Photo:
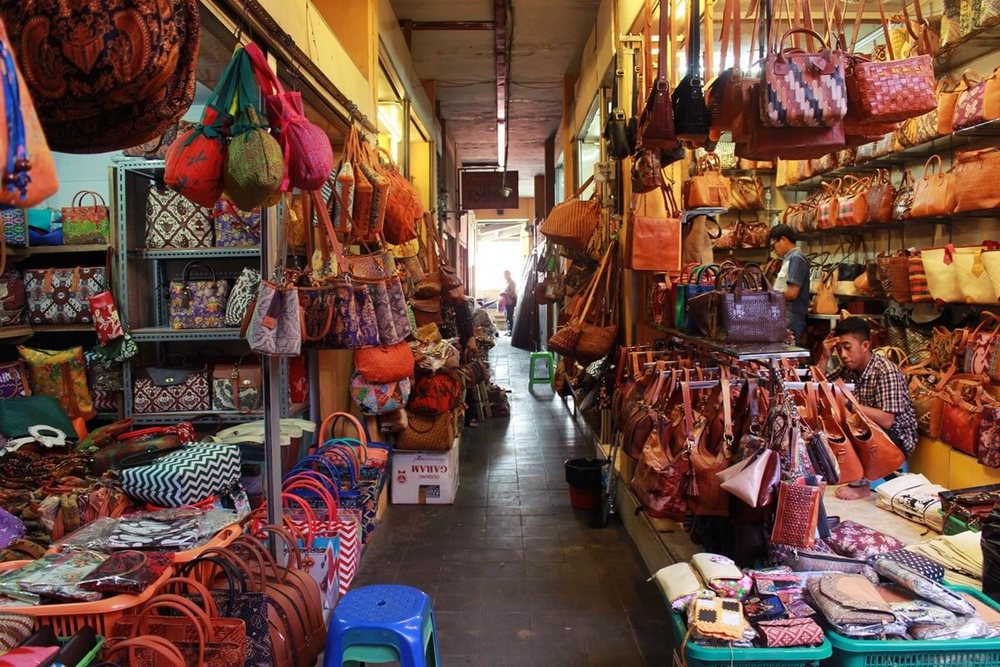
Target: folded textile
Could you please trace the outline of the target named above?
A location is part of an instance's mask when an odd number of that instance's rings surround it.
[[[810,618],[791,618],[758,622],[758,627],[763,637],[763,642],[766,647],[773,648],[780,648],[804,646],[813,646],[821,644],[823,640],[823,630]]]
[[[940,563],[947,569],[981,580],[983,565],[983,558],[979,532],[965,531],[954,535],[946,535],[914,545],[910,545],[908,549],[926,556]]]
[[[932,483],[921,474],[903,474],[876,487],[876,506],[892,512],[907,519],[927,526],[938,532],[944,531],[944,516],[941,512],[941,500],[938,494],[942,491],[947,491],[946,487]]]

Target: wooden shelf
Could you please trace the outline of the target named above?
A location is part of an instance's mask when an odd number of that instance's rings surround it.
[[[78,254],[85,253],[104,253],[109,249],[109,244],[85,244],[83,245],[39,246],[23,248],[7,248],[7,260],[23,260],[33,256],[46,255]]]
[[[32,324],[30,327],[34,333],[48,333],[53,332],[58,333],[81,332],[91,332],[95,331],[95,326],[91,323],[82,323],[80,324],[75,323],[71,324]]]
[[[14,326],[0,327],[0,339],[5,340],[30,337],[33,333],[32,327],[24,325],[20,325],[18,326]]]

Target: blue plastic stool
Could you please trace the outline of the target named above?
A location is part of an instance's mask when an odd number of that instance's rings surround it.
[[[529,360],[529,392],[534,384],[545,384],[554,389],[555,371],[555,361],[553,352],[531,352]],[[536,360],[540,360],[544,362],[548,372],[546,377],[536,376]]]
[[[338,602],[331,619],[325,644],[324,667],[337,667],[367,663],[399,662],[402,667],[437,667],[440,663],[435,621],[429,596],[414,587],[394,585],[374,585],[351,590]]]

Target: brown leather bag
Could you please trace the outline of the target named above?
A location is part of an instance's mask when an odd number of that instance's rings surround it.
[[[636,206],[639,197],[644,195],[634,195],[630,209],[630,223],[627,228],[626,267],[636,271],[679,271],[681,267],[682,247],[682,231],[681,218],[675,202],[672,189],[665,186],[660,191],[664,205],[665,215],[661,217],[656,215],[639,215]]]
[[[734,441],[731,398],[732,392],[728,379],[724,374],[719,386],[709,396],[704,413],[708,424],[690,451],[690,457],[697,493],[690,496],[690,508],[695,516],[729,516],[730,495],[722,489],[717,473],[730,465]],[[685,415],[691,410],[690,388],[686,382],[682,385]]]
[[[885,432],[860,409],[860,404],[842,381],[836,383],[836,393],[841,420],[846,427],[846,432],[853,444],[864,471],[865,479],[878,480],[895,471],[906,461],[906,455],[889,437]]]
[[[685,209],[706,207],[711,208],[730,208],[731,194],[731,188],[729,179],[722,175],[721,164],[718,156],[714,153],[707,153],[700,158],[698,163],[699,173],[685,180],[682,187]]]
[[[896,195],[896,190],[891,181],[890,171],[886,169],[877,169],[869,182],[867,194],[867,207],[868,221],[872,223],[887,223],[892,221],[893,205]]]
[[[766,205],[764,185],[760,178],[755,176],[740,176],[730,180],[731,193],[729,209],[743,211],[755,211],[764,209]]]
[[[913,201],[911,209],[912,218],[943,216],[952,213],[956,206],[956,180],[954,172],[945,172],[940,156],[935,154],[929,157],[925,165],[923,177],[915,183],[913,193]],[[936,164],[936,169],[932,171],[932,164]]]
[[[131,0],[109,0],[99,3],[84,3],[65,0],[26,3],[21,0],[2,0],[0,8],[37,110],[52,150],[93,153],[129,148],[160,136],[186,113],[193,102],[200,27],[199,7],[197,0],[164,0],[154,3]]]
[[[581,201],[579,197],[593,181],[593,177],[589,177],[570,199],[555,206],[539,227],[539,231],[552,242],[573,250],[584,251],[600,222],[601,208],[601,200],[596,195],[585,201]]]
[[[995,147],[956,153],[956,163],[953,168],[955,191],[955,212],[963,212],[990,209],[1000,206],[1000,189],[997,185],[997,177],[1000,172],[1000,150]]]

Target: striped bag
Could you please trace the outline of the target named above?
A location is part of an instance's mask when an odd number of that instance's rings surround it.
[[[934,300],[930,293],[922,258],[919,253],[909,257],[910,300],[912,303],[932,303]]]

